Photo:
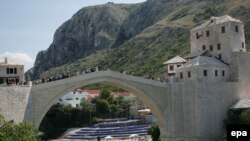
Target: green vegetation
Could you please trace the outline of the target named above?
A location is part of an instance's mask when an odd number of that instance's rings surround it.
[[[227,8],[223,7],[217,7],[213,6],[211,7],[207,7],[203,12],[199,13],[196,15],[195,16],[193,20],[196,24],[197,23],[201,21],[205,20],[211,17],[212,16],[218,16],[222,14],[225,10]]]
[[[99,119],[104,118],[124,117],[129,116],[129,101],[124,100],[123,97],[119,97],[115,98],[110,93],[110,91],[104,90],[103,90],[101,94],[97,97],[96,97],[90,102],[84,99],[82,99],[80,105],[82,106],[78,108],[74,108],[69,105],[65,106],[58,104],[54,105],[48,112],[44,118],[42,122],[40,127],[40,131],[44,132],[44,136],[41,138],[46,139],[50,139],[57,138],[64,132],[68,129],[71,128],[83,127],[88,126],[93,124],[91,123],[95,123],[99,122]]]
[[[158,126],[159,125],[152,124],[154,125],[151,125],[148,129],[148,131],[147,131],[149,135],[151,135],[152,140],[155,141],[159,141],[160,139],[160,130]]]
[[[186,7],[180,10],[172,16],[170,20],[173,21],[180,19],[190,14],[189,12],[190,8],[188,7]]]
[[[250,16],[250,2],[247,0],[241,0],[241,2],[236,2],[232,0],[226,1],[195,1],[181,2],[177,1],[170,3],[171,2],[156,1],[147,5],[147,4],[138,5],[138,7],[142,6],[142,12],[145,7],[147,13],[139,13],[128,17],[128,22],[133,16],[138,18],[133,22],[142,21],[134,24],[131,20],[131,24],[126,27],[122,27],[120,33],[125,33],[120,35],[116,38],[119,43],[117,44],[113,44],[111,48],[106,48],[102,50],[95,51],[87,57],[72,61],[69,63],[59,67],[50,69],[42,74],[47,77],[57,75],[55,74],[60,74],[65,71],[73,74],[78,71],[81,72],[86,68],[98,66],[103,70],[109,68],[114,71],[120,71],[124,70],[132,72],[138,76],[158,78],[164,78],[166,71],[162,63],[178,54],[184,56],[189,53],[190,48],[189,31],[194,27],[206,21],[212,16],[230,15],[243,21],[245,25],[246,45],[249,50],[250,46],[250,21],[248,17]],[[149,21],[149,17],[145,17],[149,11],[152,10],[151,17],[155,17],[154,22]],[[136,31],[141,30],[137,33],[126,33],[132,29]],[[144,23],[150,24],[146,27]]]
[[[31,124],[27,123],[21,123],[17,124],[12,121],[6,121],[0,114],[0,140],[3,141],[38,141],[40,140],[38,136],[38,132],[36,128],[34,128]]]
[[[228,115],[228,117],[226,121],[225,122],[226,125],[231,124],[250,124],[250,109],[232,109],[234,110],[229,110]]]
[[[249,125],[250,123],[250,109],[230,109],[227,114],[227,119],[224,121],[224,125],[225,131],[226,133],[226,126],[229,125]],[[226,140],[226,136],[224,136],[224,140]]]

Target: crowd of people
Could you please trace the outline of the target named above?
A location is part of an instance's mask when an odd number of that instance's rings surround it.
[[[58,75],[52,76],[48,78],[43,77],[40,79],[34,81],[33,84],[35,85],[39,84],[44,83],[55,81],[67,78],[74,76],[80,75],[79,71],[78,73],[77,71],[76,75],[72,75],[69,73],[65,73]],[[83,74],[86,74],[99,71],[98,67],[94,67],[96,68],[89,68],[82,71]]]
[[[44,83],[55,81],[67,78],[74,76],[80,75],[80,73],[78,72],[74,75],[69,74],[71,73],[66,73],[58,75],[52,76],[48,78],[43,77],[40,79],[33,81],[34,86],[35,85],[39,84]],[[96,67],[95,68],[91,68],[85,69],[82,71],[82,74],[87,74],[95,72],[100,71],[100,68]],[[153,76],[149,75],[150,76],[143,77],[147,79],[157,80],[162,82],[167,81],[163,78],[159,78],[155,79]],[[120,73],[136,76],[134,71],[121,70]],[[111,69],[106,69],[109,70]]]

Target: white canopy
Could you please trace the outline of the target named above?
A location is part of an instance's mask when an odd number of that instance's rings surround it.
[[[143,110],[138,110],[138,112],[151,112],[151,110],[149,109],[141,109]]]
[[[132,138],[135,137],[139,137],[139,135],[137,134],[132,134],[128,137]]]
[[[106,135],[105,140],[113,139],[113,137],[111,136],[107,136]]]

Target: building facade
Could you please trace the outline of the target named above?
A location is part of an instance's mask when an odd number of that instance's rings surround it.
[[[187,60],[183,58],[181,58],[181,57],[177,55],[177,56],[163,63],[166,67],[167,68],[167,72],[169,76],[174,75],[176,73],[176,69],[178,68],[187,62]]]
[[[216,57],[217,58],[229,64],[231,63],[232,53],[232,52],[236,52],[240,51],[242,52],[246,52],[245,42],[244,27],[243,23],[239,20],[231,17],[227,15],[219,17],[214,17],[210,18],[210,20],[199,26],[192,29],[190,34],[191,42],[191,54],[206,51],[208,51],[210,56]]]
[[[24,65],[21,64],[8,62],[8,58],[6,57],[4,61],[0,63],[0,84],[12,85],[21,84],[25,81],[24,76]]]
[[[80,106],[81,100],[84,99],[90,101],[97,96],[99,96],[101,92],[100,90],[86,90],[82,91],[81,89],[77,89],[74,91],[70,92],[59,99],[57,103],[59,103],[63,105],[70,105],[75,108],[81,107]]]
[[[176,78],[180,81],[193,80],[221,81],[226,81],[232,78],[231,74],[234,70],[232,65],[232,61],[233,53],[238,52],[246,52],[245,42],[244,27],[243,23],[239,20],[231,17],[227,15],[219,17],[212,17],[206,22],[199,26],[192,29],[190,33],[191,45],[191,50],[189,55],[183,57],[188,61],[181,66],[175,69],[174,76]]]

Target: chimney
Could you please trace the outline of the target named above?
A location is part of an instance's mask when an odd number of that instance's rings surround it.
[[[4,61],[6,65],[8,63],[8,59],[9,58],[5,57],[5,61]]]

